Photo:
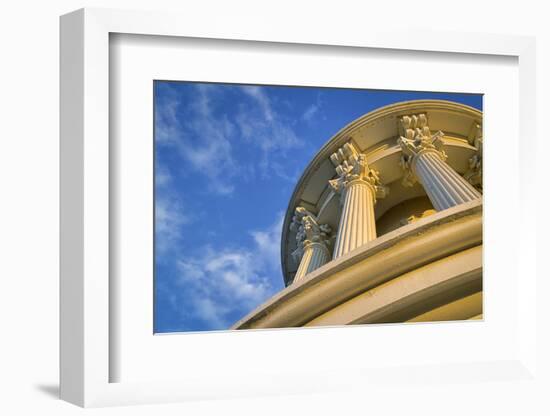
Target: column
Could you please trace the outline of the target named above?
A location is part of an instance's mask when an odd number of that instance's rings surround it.
[[[318,224],[317,217],[302,207],[297,207],[290,228],[296,232],[297,249],[292,254],[299,266],[294,278],[293,282],[298,282],[302,280],[310,273],[325,264],[330,260],[330,252],[329,247],[331,243],[330,235],[331,231],[330,226],[323,224]]]
[[[346,144],[331,156],[331,160],[336,167],[337,178],[328,182],[335,192],[339,194],[342,208],[333,255],[334,260],[376,238],[376,230],[374,206],[377,199],[385,196],[389,189],[380,185],[378,172],[368,167],[365,154],[360,154],[350,142]]]
[[[431,135],[425,114],[405,116],[400,119],[402,136],[397,141],[403,152],[401,164],[405,172],[403,184],[410,187],[417,181],[421,183],[434,207],[438,211],[442,210],[467,202],[481,198],[481,194],[476,189],[445,162],[447,156],[443,150],[442,132]]]

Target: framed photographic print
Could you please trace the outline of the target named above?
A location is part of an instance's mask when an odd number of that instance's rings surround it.
[[[436,383],[520,382],[533,379],[536,305],[533,300],[536,279],[533,218],[524,214],[530,202],[529,153],[518,143],[533,135],[534,99],[534,48],[532,38],[463,34],[401,33],[389,27],[387,33],[341,34],[265,27],[236,35],[223,23],[210,30],[186,17],[157,13],[86,9],[61,17],[61,210],[61,396],[84,407],[322,391],[405,389],[416,383],[429,390]],[[510,224],[510,215],[522,219]]]
[[[482,95],[312,87],[250,85],[156,80],[154,84],[155,140],[154,172],[155,180],[155,290],[154,323],[155,333],[214,330],[476,319],[482,318],[482,223],[481,219]]]

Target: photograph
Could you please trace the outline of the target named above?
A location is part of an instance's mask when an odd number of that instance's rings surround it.
[[[483,94],[273,85],[260,85],[154,80],[154,333],[163,333],[474,320],[483,320],[483,183],[482,178]]]

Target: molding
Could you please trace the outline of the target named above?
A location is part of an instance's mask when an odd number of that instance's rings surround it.
[[[482,269],[482,246],[480,245],[444,258],[404,274],[381,285],[364,292],[310,321],[305,326],[360,324],[392,322],[391,316],[398,314],[407,316],[407,320],[433,309],[433,305],[441,299],[440,305],[449,303],[449,294],[453,294],[455,300],[472,293],[472,285],[477,293],[481,287]],[[422,303],[424,307],[420,313],[413,312]]]

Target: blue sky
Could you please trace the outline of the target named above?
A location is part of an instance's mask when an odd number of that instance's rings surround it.
[[[154,81],[155,135],[155,301],[154,320],[155,332],[201,331],[226,329],[284,287],[279,255],[282,220],[293,189],[301,173],[320,147],[335,133],[354,119],[374,109],[396,102],[417,99],[444,99],[462,103],[481,109],[481,95],[414,92],[216,84]]]

